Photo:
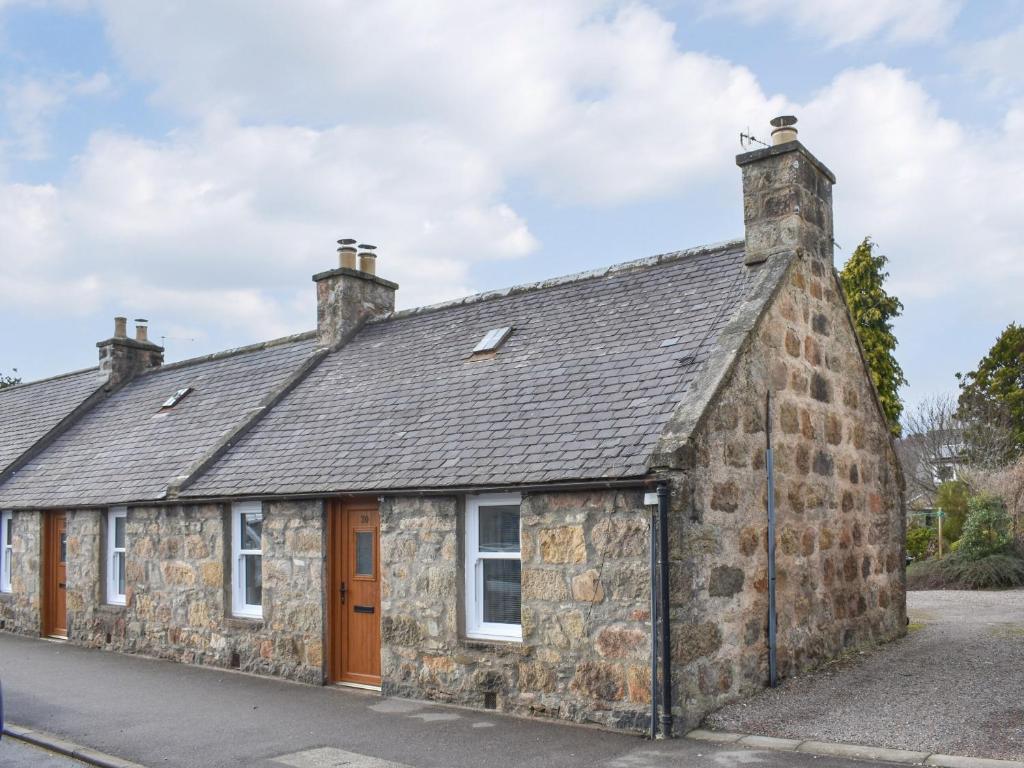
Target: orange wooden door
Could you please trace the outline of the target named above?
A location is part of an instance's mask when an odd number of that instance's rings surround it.
[[[330,679],[335,682],[380,686],[380,621],[379,510],[375,500],[342,501],[332,502],[329,508],[330,582],[328,589],[330,648]]]
[[[66,583],[67,579],[67,549],[66,514],[61,512],[49,512],[45,514],[44,526],[43,599],[42,632],[44,636],[67,637]]]

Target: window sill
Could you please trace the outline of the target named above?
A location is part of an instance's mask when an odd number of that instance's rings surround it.
[[[0,601],[10,601],[14,599],[14,593],[11,591],[0,591]]]
[[[264,622],[262,617],[248,616],[228,616],[225,621],[226,627],[230,629],[249,630],[258,630],[263,628]]]
[[[108,603],[104,603],[97,606],[95,610],[96,614],[105,614],[118,616],[125,613],[127,608],[126,604]]]
[[[463,637],[459,639],[459,647],[466,650],[480,651],[512,656],[527,656],[532,654],[532,646],[525,646],[521,639],[510,638],[506,639]]]

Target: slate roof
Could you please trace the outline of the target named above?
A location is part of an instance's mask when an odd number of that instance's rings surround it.
[[[90,410],[51,445],[0,486],[0,507],[62,507],[102,505],[161,499],[169,483],[207,453],[251,413],[310,357],[315,341],[312,333],[166,366],[142,374]],[[171,409],[161,410],[161,403],[184,386],[194,390]],[[37,405],[47,398],[33,399]]]
[[[758,267],[744,267],[742,241],[665,255],[595,273],[470,298],[450,304],[399,313],[371,323],[323,362],[181,495],[191,497],[416,489],[523,484],[636,477],[646,473],[646,462],[673,410],[683,401],[720,333],[751,291]],[[492,358],[470,360],[471,351],[489,330],[506,326],[515,330]]]
[[[43,380],[0,389],[0,471],[7,467],[106,383],[106,377],[100,374],[98,368],[91,368]]]

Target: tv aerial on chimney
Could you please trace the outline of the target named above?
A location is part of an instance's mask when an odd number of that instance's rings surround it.
[[[749,125],[746,132],[740,132],[739,136],[740,144],[743,149],[750,149],[755,144],[761,145],[763,147],[767,147],[770,145],[750,134]]]

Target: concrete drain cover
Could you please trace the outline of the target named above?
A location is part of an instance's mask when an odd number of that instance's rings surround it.
[[[295,768],[412,768],[404,764],[384,760],[371,756],[346,751],[331,747],[322,747],[284,755],[274,758],[273,761]]]

